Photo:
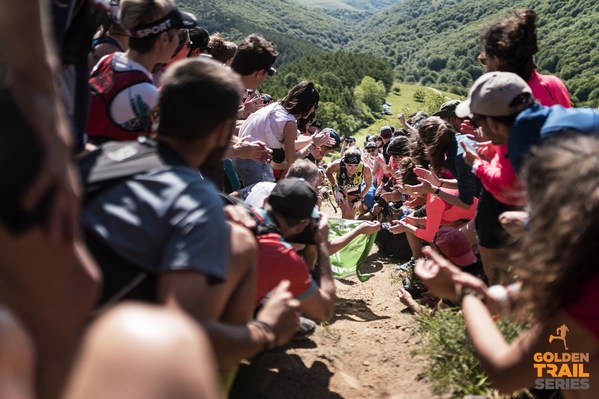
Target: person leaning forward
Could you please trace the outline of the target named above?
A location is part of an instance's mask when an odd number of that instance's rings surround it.
[[[276,287],[272,296],[255,320],[251,320],[255,291],[256,242],[250,231],[236,224],[226,222],[222,203],[212,184],[204,180],[197,171],[201,166],[220,161],[234,131],[237,108],[240,101],[242,88],[237,74],[204,56],[179,62],[166,72],[159,99],[160,115],[156,139],[157,155],[164,161],[164,165],[126,178],[95,194],[85,207],[84,222],[90,247],[102,267],[107,288],[127,270],[134,276],[110,297],[104,290],[104,303],[128,297],[161,303],[165,306],[183,310],[196,319],[208,332],[221,371],[229,372],[235,369],[239,360],[288,342],[298,327],[297,307],[284,283]],[[126,162],[127,155],[142,147],[134,142],[119,145],[126,150],[111,151],[112,158]],[[127,290],[139,279],[146,292]]]

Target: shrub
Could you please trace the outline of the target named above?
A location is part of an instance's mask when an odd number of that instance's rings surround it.
[[[494,392],[474,353],[474,349],[466,331],[464,318],[461,314],[457,314],[451,309],[441,309],[433,317],[424,312],[418,315],[418,334],[422,336],[423,343],[416,351],[429,359],[428,376],[433,385],[436,394],[451,393],[451,398],[462,398],[466,395],[490,395]],[[507,341],[511,341],[523,331],[524,327],[518,324],[500,321],[498,327]]]

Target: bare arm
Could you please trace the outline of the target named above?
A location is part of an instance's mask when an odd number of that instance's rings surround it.
[[[358,236],[362,234],[366,234],[368,235],[373,234],[379,230],[380,230],[380,222],[370,222],[364,222],[345,234],[330,241],[328,249],[329,249],[329,256],[339,251],[345,247],[354,239]]]
[[[283,133],[284,141],[285,159],[288,165],[291,165],[297,158],[295,150],[295,141],[297,137],[297,122],[287,122],[284,126]]]
[[[0,16],[0,48],[10,70],[8,84],[16,102],[35,133],[42,155],[39,173],[34,179],[22,200],[22,206],[26,209],[33,209],[49,191],[54,190],[51,196],[52,205],[46,225],[49,234],[56,239],[72,240],[79,235],[79,210],[80,190],[75,172],[70,162],[72,138],[68,119],[57,90],[54,77],[59,64],[52,42],[53,35],[50,30],[48,2],[43,1],[27,0],[20,2],[1,0],[2,12]]]
[[[332,315],[334,309],[335,295],[335,283],[330,264],[327,240],[328,232],[328,217],[321,213],[321,219],[319,223],[319,227],[314,237],[317,245],[319,254],[316,269],[318,277],[318,290],[314,291],[310,296],[301,301],[301,310],[305,316],[316,321],[324,321],[329,320]]]

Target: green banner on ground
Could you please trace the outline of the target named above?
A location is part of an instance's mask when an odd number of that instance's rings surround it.
[[[335,278],[344,278],[351,275],[356,274],[359,280],[363,282],[368,280],[371,276],[370,274],[362,274],[359,269],[360,265],[369,254],[377,234],[369,235],[360,235],[353,240],[348,245],[338,252],[330,256],[331,267]],[[353,229],[364,221],[358,220],[350,220],[334,218],[329,218],[329,241],[341,236]]]

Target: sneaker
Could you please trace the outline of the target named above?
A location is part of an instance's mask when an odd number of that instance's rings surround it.
[[[398,271],[411,272],[411,271],[415,265],[415,259],[412,257],[409,261],[402,264],[396,266],[395,269]]]
[[[294,341],[300,340],[305,338],[309,336],[314,332],[317,325],[315,322],[307,318],[300,316],[300,321],[298,330],[292,339]]]

